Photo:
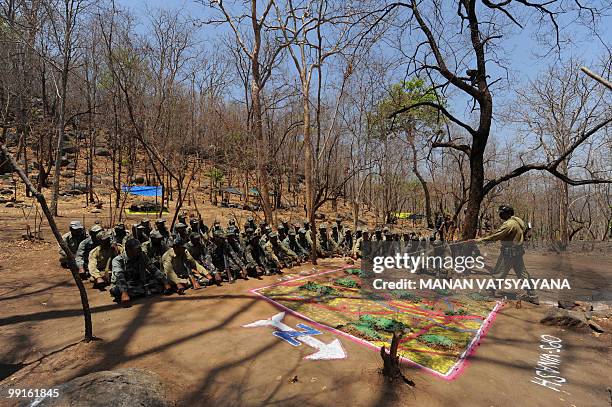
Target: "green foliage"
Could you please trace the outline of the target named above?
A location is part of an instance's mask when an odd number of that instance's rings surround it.
[[[447,348],[453,347],[454,343],[451,339],[447,337],[442,335],[432,334],[426,334],[418,337],[418,340],[424,343],[430,344],[431,345],[435,345]]]
[[[337,295],[339,294],[337,290],[332,287],[327,286],[323,285],[310,281],[309,281],[298,288],[303,289],[313,292],[314,292],[320,295]]]
[[[449,316],[456,315],[467,315],[467,311],[466,310],[461,308],[461,309],[455,311],[451,310],[449,310],[445,311],[445,315],[451,315]]]
[[[466,296],[473,300],[478,301],[488,301],[489,299],[488,297],[481,294],[482,293],[475,292],[473,293],[466,294],[468,295]]]
[[[339,286],[351,288],[358,288],[360,287],[358,283],[354,280],[350,278],[340,278],[336,280],[335,280],[334,284]]]
[[[398,321],[389,318],[381,317],[374,316],[374,315],[367,314],[361,316],[356,324],[360,326],[366,326],[372,329],[388,332],[393,332],[397,330],[402,330],[406,328],[404,324]]]
[[[360,277],[364,277],[365,275],[365,273],[360,269],[346,269],[343,271],[347,274],[356,275]]]
[[[396,294],[397,298],[404,300],[406,300],[417,303],[421,302],[421,297],[418,296],[413,293],[406,291],[398,291]]]
[[[205,175],[209,178],[210,178],[215,182],[220,182],[223,180],[224,176],[223,172],[219,169],[215,167],[212,167]]]
[[[407,131],[414,129],[416,122],[421,122],[433,127],[440,117],[438,110],[434,107],[426,105],[411,109],[399,114],[391,118],[390,116],[397,111],[419,103],[427,102],[445,106],[445,100],[435,94],[434,90],[426,86],[424,81],[417,77],[392,85],[388,96],[379,102],[374,111],[370,113],[369,118],[374,134],[381,138],[392,132],[399,131]]]
[[[372,340],[380,340],[384,339],[377,331],[367,324],[361,324],[359,322],[355,323],[348,324],[352,327],[358,331],[366,338]]]

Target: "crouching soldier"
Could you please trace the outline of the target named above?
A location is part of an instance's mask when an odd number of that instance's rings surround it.
[[[283,267],[290,268],[296,265],[300,265],[300,261],[296,253],[283,244],[282,244],[280,240],[277,232],[272,232],[269,236],[269,242],[263,247],[269,254],[273,254],[278,260]]]
[[[190,236],[190,242],[186,245],[186,249],[196,262],[202,266],[211,274],[213,278],[212,280],[215,284],[220,285],[222,281],[222,278],[220,273],[214,265],[210,254],[207,247],[203,242],[200,233],[192,233]]]
[[[245,232],[246,236],[246,243],[244,252],[247,272],[249,276],[253,276],[257,278],[263,274],[268,275],[280,273],[280,265],[267,256],[267,254],[259,243],[261,237],[251,228],[247,228]]]
[[[213,263],[218,270],[222,270],[229,282],[233,284],[238,276],[247,280],[247,273],[245,264],[242,261],[227,242],[225,237],[225,233],[222,229],[218,228],[213,230],[213,242],[214,246],[211,251],[211,255]]]
[[[131,236],[127,231],[124,223],[117,223],[113,229],[113,242],[119,244],[124,245],[125,243]]]
[[[183,295],[186,288],[191,287],[194,289],[199,289],[213,281],[213,276],[202,266],[196,262],[186,249],[186,243],[182,238],[178,237],[174,239],[172,246],[162,257],[162,263],[163,271],[170,283],[174,285],[178,294]]]
[[[302,228],[301,227],[298,231],[298,235],[297,240],[301,247],[309,253],[310,253],[311,249],[311,245],[308,240],[307,237],[307,233],[306,229]]]
[[[344,228],[344,235],[341,240],[339,244],[339,248],[343,255],[345,256],[349,256],[349,258],[352,254],[353,244],[354,246],[353,236],[352,232],[350,228]]]
[[[364,229],[361,233],[360,237],[356,239],[354,244],[353,247],[352,254],[354,259],[360,259],[362,256],[364,242],[370,241],[369,240],[369,231]]]
[[[171,288],[164,274],[150,262],[146,256],[142,253],[140,242],[135,239],[129,239],[125,245],[125,251],[112,260],[112,266],[111,287],[110,292],[115,301],[124,304],[128,303],[132,298],[149,295],[164,291],[168,292]]]
[[[123,249],[122,245],[114,243],[113,239],[113,235],[110,230],[106,230],[99,233],[98,236],[99,245],[92,250],[89,255],[88,266],[91,281],[94,283],[92,288],[102,288],[106,286],[110,283],[110,277],[112,270],[112,259],[122,253]]]
[[[62,238],[74,256],[75,256],[78,250],[80,243],[88,237],[83,226],[80,221],[71,221],[69,227],[69,232],[65,233]],[[68,256],[61,247],[59,248],[60,266],[67,268],[68,266]]]
[[[332,241],[328,236],[326,223],[319,226],[319,232],[317,236],[317,246],[318,256],[324,258],[335,256],[339,255],[339,251]]]
[[[148,258],[158,269],[162,270],[162,263],[161,261],[162,257],[168,249],[168,247],[162,234],[157,230],[153,230],[150,235],[150,240],[142,244],[142,251]]]
[[[96,224],[90,228],[89,237],[83,240],[79,245],[76,255],[76,262],[79,269],[79,275],[84,279],[88,277],[88,269],[89,255],[94,248],[99,244],[97,236],[99,233],[103,231],[102,227]]]
[[[287,237],[283,240],[282,244],[289,249],[295,253],[298,257],[299,262],[303,262],[307,257],[309,253],[306,249],[301,246],[297,239],[296,233],[294,229],[289,229]]]

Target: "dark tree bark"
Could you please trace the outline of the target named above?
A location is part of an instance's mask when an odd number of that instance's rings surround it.
[[[46,202],[45,196],[34,187],[26,175],[9,152],[4,144],[0,144],[0,149],[22,181],[30,192],[38,201],[51,229],[54,236],[59,245],[66,254],[68,258],[69,268],[76,285],[79,291],[82,305],[84,321],[84,340],[87,342],[94,340],[90,307],[86,290],[79,274],[74,255],[64,241],[58,229],[53,216]]]

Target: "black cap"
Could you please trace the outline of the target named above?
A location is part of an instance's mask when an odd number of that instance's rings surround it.
[[[184,247],[185,243],[185,242],[181,237],[177,237],[173,240],[172,245],[174,247],[179,246]]]

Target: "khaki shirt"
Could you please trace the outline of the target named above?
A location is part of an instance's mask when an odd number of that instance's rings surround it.
[[[501,225],[494,233],[476,240],[478,242],[483,242],[502,241],[502,245],[507,246],[522,246],[524,239],[524,232],[526,227],[524,221],[516,216],[512,216]]]
[[[191,270],[195,270],[196,274],[203,276],[209,275],[206,269],[201,265],[197,263],[186,249],[184,256],[180,257],[177,256],[172,247],[165,252],[161,259],[162,265],[162,270],[168,279],[175,284],[181,283],[184,284],[189,284],[189,274]]]
[[[123,246],[116,244],[112,244],[109,248],[105,249],[101,246],[97,246],[90,252],[88,260],[88,271],[93,278],[99,278],[112,271],[112,259],[123,252]]]

